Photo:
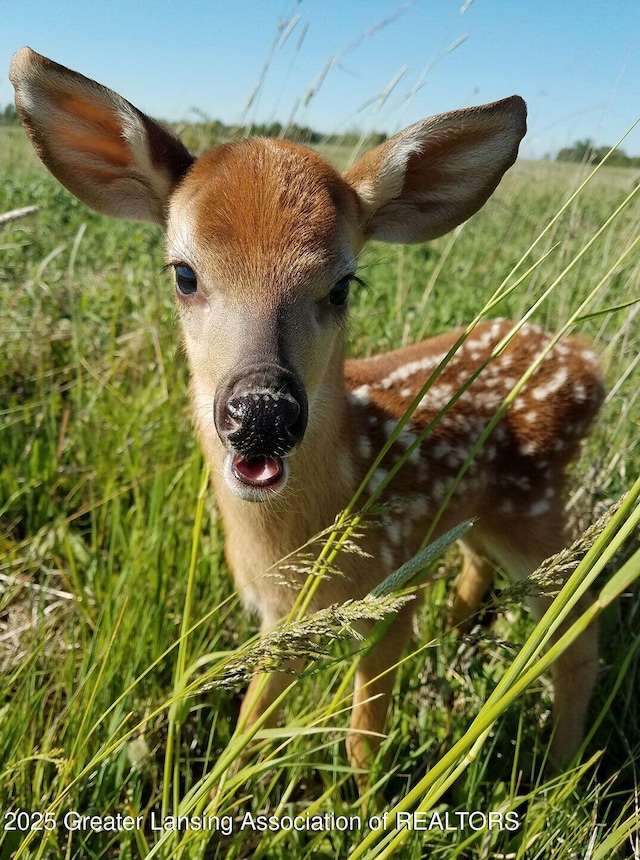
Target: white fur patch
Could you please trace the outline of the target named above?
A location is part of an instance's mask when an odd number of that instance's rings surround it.
[[[390,546],[386,543],[381,546],[380,551],[380,557],[385,567],[385,572],[390,573],[394,566],[394,557],[393,552]]]
[[[568,371],[566,367],[562,365],[556,372],[547,382],[540,385],[532,392],[532,397],[539,401],[544,400],[552,394],[559,390],[568,380]]]
[[[402,365],[394,370],[390,374],[375,385],[375,389],[388,389],[399,382],[403,382],[415,374],[436,368],[444,358],[445,353],[433,356],[430,356]]]
[[[367,435],[361,435],[358,439],[357,443],[357,447],[358,453],[365,461],[371,458],[372,452],[372,445],[371,441]]]
[[[369,479],[368,487],[371,492],[373,492],[378,489],[387,476],[387,472],[381,468],[377,468],[374,472],[370,480]]]
[[[550,511],[550,506],[549,502],[543,499],[544,500],[539,500],[532,504],[526,512],[526,516],[535,517],[540,516]]]
[[[370,398],[369,394],[370,390],[369,386],[365,384],[358,387],[350,392],[349,396],[360,405],[368,405],[370,402]]]

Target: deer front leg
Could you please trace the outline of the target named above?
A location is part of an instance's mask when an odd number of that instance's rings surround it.
[[[253,676],[241,705],[238,724],[241,729],[247,729],[254,725],[263,714],[270,709],[281,694],[295,682],[295,675],[300,672],[304,664],[304,660],[292,660],[286,665],[290,672],[279,671],[267,674],[261,674]],[[273,727],[277,725],[281,716],[282,709],[279,705],[271,711],[263,723],[263,727]]]
[[[449,626],[455,628],[460,634],[468,631],[473,621],[473,617],[477,613],[494,577],[495,567],[485,559],[468,549],[464,547],[462,568],[453,605],[449,619]]]
[[[269,710],[282,692],[294,683],[296,677],[285,672],[275,672],[271,674],[260,674],[252,677],[241,705],[240,712],[236,728],[236,733],[250,731],[263,714]],[[231,775],[236,775],[250,759],[246,747],[235,759],[228,770]],[[279,720],[282,707],[278,706],[271,711],[262,724],[261,728],[267,728],[276,726]],[[303,661],[295,661],[290,664],[293,671],[298,671],[301,667]],[[217,788],[212,791],[212,797],[217,793]]]

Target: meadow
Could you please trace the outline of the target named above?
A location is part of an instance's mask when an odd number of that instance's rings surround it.
[[[243,684],[256,666],[273,667],[320,626],[312,621],[258,649],[253,625],[236,600],[223,555],[222,531],[190,420],[187,374],[159,232],[152,226],[114,222],[91,213],[42,169],[19,127],[0,127],[0,212],[37,204],[38,213],[0,228],[0,429],[0,809],[0,857],[67,858],[333,857],[470,858],[638,858],[640,720],[637,707],[640,641],[639,465],[640,385],[640,193],[628,169],[528,162],[517,163],[482,212],[453,233],[429,244],[402,248],[377,244],[362,255],[360,273],[367,286],[357,291],[352,305],[351,355],[370,355],[485,316],[531,317],[552,332],[565,327],[592,338],[605,363],[610,395],[573,474],[569,504],[577,536],[602,517],[566,564],[571,576],[562,613],[586,582],[593,583],[600,626],[601,666],[582,763],[562,774],[545,773],[551,701],[541,655],[547,623],[535,628],[518,595],[500,578],[472,632],[461,640],[445,626],[460,560],[454,548],[432,563],[413,643],[399,674],[385,742],[369,796],[359,801],[344,753],[351,659],[335,618],[315,648],[316,658],[287,695],[283,729],[263,730],[237,772],[229,770],[250,739],[234,731]],[[170,815],[211,816],[214,831],[153,829]],[[498,815],[517,814],[518,828],[469,826],[469,811]],[[101,830],[80,816],[142,816],[140,827]],[[330,816],[319,830],[291,830],[288,816]],[[329,157],[344,165],[353,153],[327,143]],[[415,811],[438,819],[405,817]],[[274,817],[263,828],[258,814]]]

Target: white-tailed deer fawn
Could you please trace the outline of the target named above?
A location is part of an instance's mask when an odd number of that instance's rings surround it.
[[[312,150],[282,140],[250,139],[222,145],[196,160],[174,135],[108,89],[25,48],[14,56],[10,73],[19,114],[42,161],[69,190],[92,208],[116,217],[156,221],[166,230],[168,262],[175,272],[176,300],[191,372],[195,422],[212,474],[226,535],[226,554],[243,604],[258,614],[266,631],[291,610],[297,591],[262,573],[331,524],[350,499],[400,417],[460,334],[456,331],[385,355],[344,363],[348,295],[360,251],[369,238],[410,244],[440,236],[468,218],[484,204],[514,160],[526,127],[526,108],[519,97],[440,115],[412,125],[366,154],[342,175]],[[461,623],[479,606],[497,564],[515,580],[526,578],[546,557],[565,546],[563,496],[565,472],[602,400],[604,390],[595,354],[577,338],[556,343],[501,419],[463,477],[435,530],[436,536],[466,517],[478,518],[464,541],[464,566],[453,615]],[[406,498],[406,507],[391,507],[378,529],[366,529],[367,558],[345,553],[340,562],[343,574],[320,581],[311,609],[363,596],[415,551],[468,454],[511,389],[550,341],[542,331],[528,324],[455,401],[387,487],[384,498]],[[348,749],[351,764],[365,768],[377,741],[370,734],[383,730],[396,664],[409,637],[411,605],[404,607],[381,641],[359,661]],[[478,324],[428,391],[370,484],[375,487],[421,431],[454,396],[513,325],[505,320]],[[593,626],[554,664],[555,726],[552,754],[569,760],[580,744],[597,664],[597,636]],[[272,674],[264,684],[252,680],[243,715],[250,722],[291,682],[290,674]],[[530,599],[537,618],[550,602],[547,597]],[[301,586],[304,576],[286,569],[289,585]]]

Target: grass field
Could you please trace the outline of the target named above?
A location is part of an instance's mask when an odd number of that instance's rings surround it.
[[[112,222],[88,211],[41,168],[19,128],[0,127],[0,213],[35,203],[40,213],[0,229],[0,517],[0,799],[5,829],[0,832],[0,856],[56,858],[345,857],[357,845],[355,857],[466,858],[638,858],[640,722],[638,711],[640,625],[638,522],[640,346],[640,194],[633,195],[633,172],[603,166],[555,222],[554,218],[589,173],[579,166],[527,162],[516,164],[485,209],[455,233],[427,245],[404,248],[376,245],[362,257],[360,273],[369,286],[353,299],[351,353],[365,356],[473,320],[502,283],[517,285],[490,308],[490,315],[521,318],[559,277],[533,319],[555,332],[578,314],[575,328],[594,340],[606,363],[610,395],[574,475],[571,512],[580,532],[629,490],[635,493],[611,520],[578,571],[598,576],[602,658],[583,765],[560,776],[544,778],[550,699],[545,677],[518,696],[510,668],[534,625],[503,583],[498,583],[483,623],[461,642],[444,624],[459,560],[454,550],[435,566],[414,641],[415,653],[403,663],[390,718],[386,762],[378,764],[378,808],[361,806],[350,779],[342,744],[348,713],[331,714],[330,703],[350,666],[345,646],[318,662],[287,696],[285,728],[264,733],[264,742],[235,776],[227,769],[247,740],[234,735],[243,677],[255,656],[246,648],[256,631],[236,600],[223,558],[223,537],[190,422],[186,370],[159,233],[151,226]],[[518,830],[464,826],[423,831],[377,828],[370,816],[410,809],[448,814],[517,812]],[[204,814],[218,815],[218,832],[154,831],[152,822],[167,814]],[[304,832],[289,831],[284,815],[356,816],[348,826]],[[100,832],[76,816],[144,816],[142,828]],[[404,806],[395,798],[405,785],[401,776],[426,765],[430,769]],[[247,814],[274,816],[281,823],[263,832],[255,821],[240,829]],[[482,706],[499,683],[504,691],[491,715]],[[332,149],[336,161],[350,156]]]

